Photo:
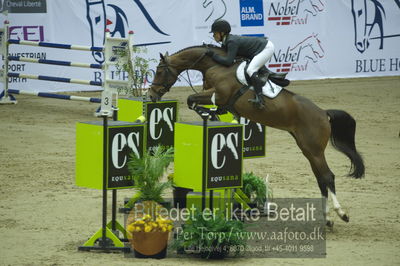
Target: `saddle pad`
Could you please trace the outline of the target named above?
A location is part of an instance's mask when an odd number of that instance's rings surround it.
[[[268,80],[264,86],[262,92],[263,90],[263,95],[264,95],[270,98],[274,98],[279,94],[282,89],[283,88],[279,86],[269,80]],[[238,67],[236,73],[237,78],[240,83],[244,85],[248,85],[245,76],[244,70],[247,62],[243,61]],[[250,89],[253,89],[253,87],[250,87]]]

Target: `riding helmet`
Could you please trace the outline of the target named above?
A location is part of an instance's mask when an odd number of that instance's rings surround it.
[[[217,20],[212,24],[210,33],[213,32],[219,32],[230,33],[231,29],[230,23],[225,20]]]

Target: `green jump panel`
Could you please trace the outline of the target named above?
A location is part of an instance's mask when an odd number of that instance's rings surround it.
[[[266,153],[266,126],[249,120],[248,118],[240,117],[238,122],[244,126],[243,138],[244,138],[243,154],[243,158],[246,159],[254,158],[265,157]],[[227,114],[218,115],[220,121],[229,123],[234,122],[235,118],[233,114],[229,112],[225,113]],[[213,106],[207,105],[205,107],[211,107]]]
[[[243,135],[244,140],[243,155],[244,159],[263,157],[265,157],[266,153],[266,126],[258,123],[253,122],[248,119],[241,117],[238,122],[244,126],[244,130]],[[221,121],[227,122],[231,122],[234,118],[233,114],[229,113],[219,116]]]
[[[239,119],[239,123],[244,125],[244,152],[244,159],[253,158],[265,157],[266,153],[266,126],[254,122],[242,117]]]
[[[107,155],[107,185],[106,189],[118,189],[134,187],[134,182],[127,167],[127,163],[132,152],[142,157],[145,147],[145,137],[146,132],[144,124],[116,121],[108,121]],[[76,124],[76,185],[80,187],[99,189],[103,189],[103,154],[104,132],[103,121],[93,121],[89,122],[81,122]]]
[[[234,124],[222,122],[208,122],[207,135],[204,139],[202,122],[190,122],[186,123],[175,123],[175,137],[174,182],[176,186],[191,189],[195,192],[202,192],[203,178],[203,166],[205,163],[205,175],[206,189],[210,190],[236,188],[242,187],[242,170],[243,148],[243,126],[239,124]],[[203,146],[205,140],[207,149],[203,152]],[[204,158],[204,152],[206,153]]]
[[[118,120],[130,122],[135,122],[139,116],[145,116],[147,126],[147,141],[146,146],[148,150],[152,150],[156,146],[160,145],[168,147],[174,146],[174,125],[177,120],[178,114],[178,102],[175,100],[162,100],[155,103],[151,101],[140,98],[122,98],[118,100]]]

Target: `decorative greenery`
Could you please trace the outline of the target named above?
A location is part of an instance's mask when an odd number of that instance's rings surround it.
[[[253,202],[258,204],[263,205],[267,199],[268,198],[272,198],[273,194],[272,190],[267,182],[258,176],[257,176],[251,172],[249,173],[244,173],[243,176],[243,191]]]
[[[146,54],[148,49],[134,46],[133,49],[133,58],[128,58],[131,59],[126,62],[117,64],[117,76],[123,71],[127,72],[129,76],[131,83],[132,88],[124,88],[125,90],[123,94],[128,94],[126,95],[137,97],[142,96],[142,88],[144,88],[146,84],[146,78],[149,73],[149,66],[150,62],[156,62],[156,59],[147,59],[143,57],[139,56],[139,54]],[[120,50],[116,50],[119,57],[129,57],[129,53],[127,49]]]
[[[146,152],[141,158],[132,152],[128,164],[128,168],[134,179],[135,185],[138,189],[137,193],[126,205],[126,207],[133,207],[133,204],[137,201],[147,201],[164,202],[162,195],[165,190],[171,187],[171,181],[161,182],[161,179],[167,168],[173,160],[173,147],[167,148],[162,146],[158,146],[151,151]]]
[[[227,220],[222,212],[215,212],[215,214],[204,212],[197,210],[183,226],[181,232],[177,236],[173,245],[175,248],[184,250],[193,249],[199,252],[202,258],[210,258],[214,259],[219,258],[224,258],[233,249],[238,256],[241,247],[245,246],[245,239],[244,235],[246,232],[244,228],[244,224],[240,221],[236,220]]]

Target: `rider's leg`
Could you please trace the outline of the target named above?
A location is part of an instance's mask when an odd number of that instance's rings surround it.
[[[272,56],[274,52],[274,44],[270,41],[269,40],[265,48],[251,60],[247,69],[247,72],[249,75],[251,77],[253,73],[257,72],[261,67],[265,65]]]
[[[253,73],[250,79],[251,81],[252,86],[254,87],[255,93],[255,98],[253,99],[249,99],[249,102],[251,102],[255,105],[260,109],[264,108],[264,103],[262,91],[262,88],[265,83],[260,79],[258,73],[256,72],[254,73]]]
[[[250,63],[247,69],[247,72],[251,79],[252,84],[255,90],[255,99],[249,100],[250,101],[258,105],[259,108],[263,108],[263,103],[262,88],[264,84],[264,82],[260,79],[258,75],[258,71],[261,67],[265,65],[272,56],[274,52],[274,46],[272,42],[270,41],[269,40],[266,46],[263,51],[262,51],[253,58]]]

